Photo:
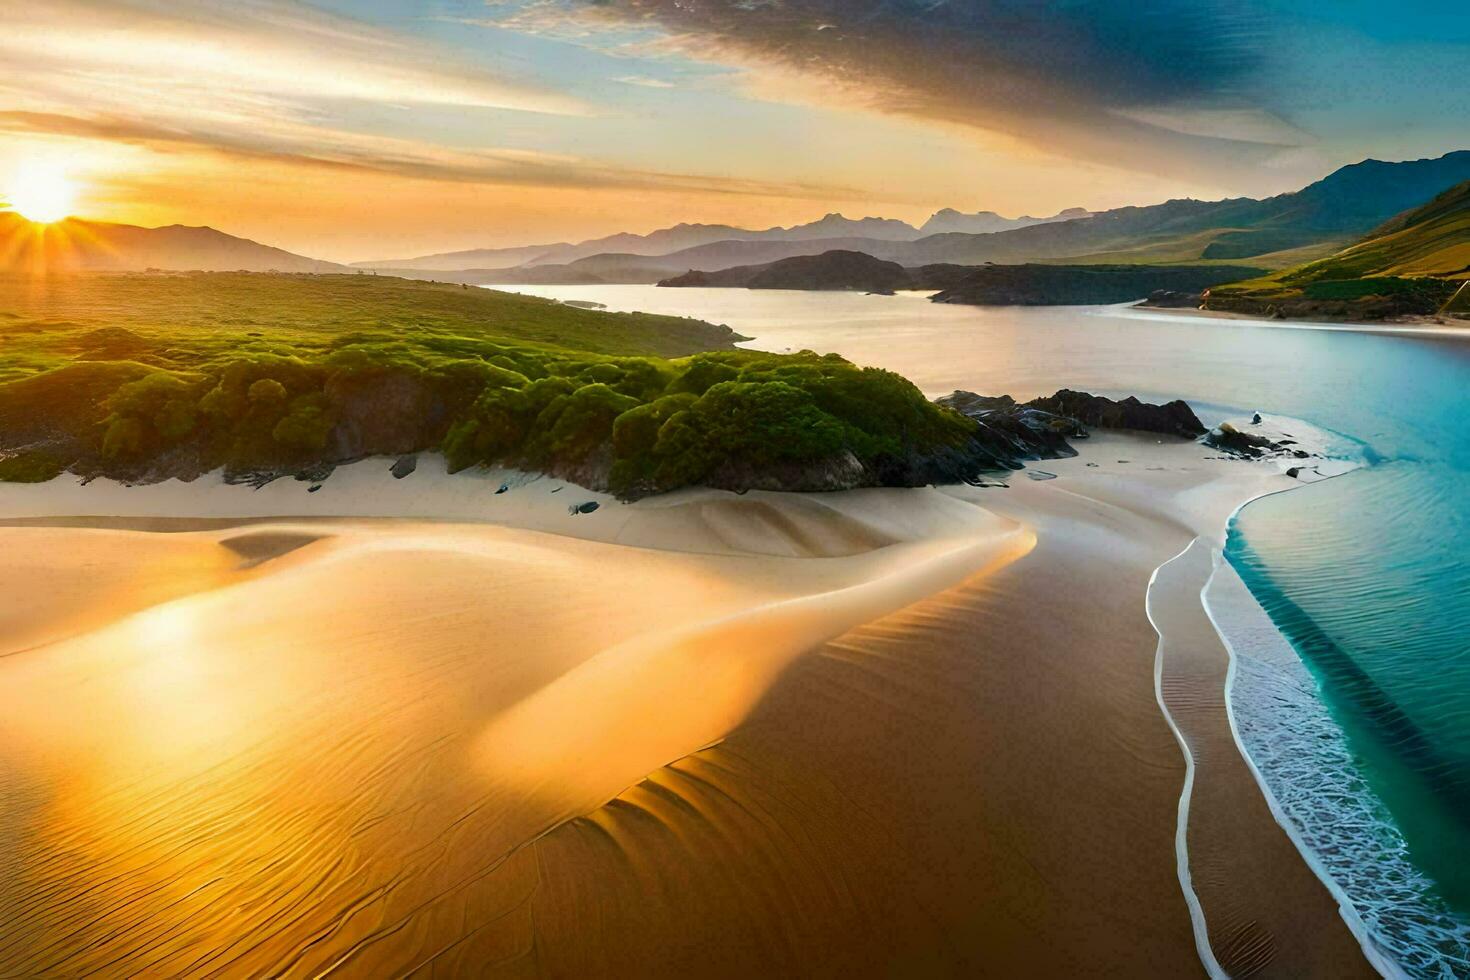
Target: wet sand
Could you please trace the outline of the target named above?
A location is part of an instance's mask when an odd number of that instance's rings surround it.
[[[1208,459],[1203,449],[1109,436],[1086,446],[1082,458],[1036,464],[1058,479],[1011,478],[1009,490],[877,491],[815,496],[690,494],[563,519],[570,491],[535,482],[496,498],[522,527],[488,525],[483,496],[451,523],[382,519],[415,497],[414,519],[436,511],[434,474],[332,494],[283,485],[280,500],[216,495],[175,532],[52,526],[79,498],[53,492],[0,509],[33,525],[0,528],[0,590],[21,597],[0,623],[0,976],[319,976],[895,974],[1189,976],[1204,972],[1176,866],[1175,836],[1185,760],[1154,695],[1158,638],[1143,603],[1152,571],[1201,535],[1210,543],[1241,499],[1290,482],[1251,465]],[[1331,899],[1315,880],[1255,859],[1228,870],[1226,900],[1197,886],[1212,939],[1246,920],[1273,937],[1272,955],[1239,961],[1267,976],[1348,975],[1366,968]],[[1295,853],[1250,787],[1208,781],[1209,821],[1190,825],[1191,850],[1218,841],[1291,860]],[[203,487],[115,490],[106,511],[149,521]],[[1278,872],[1293,880],[1289,920],[1272,903]],[[245,510],[300,505],[320,509],[287,520]],[[348,498],[359,514],[326,520]]]

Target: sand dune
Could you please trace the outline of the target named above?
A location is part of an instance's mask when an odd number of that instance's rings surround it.
[[[306,486],[61,487],[0,497],[6,553],[0,588],[33,599],[0,621],[0,976],[321,976],[894,974],[1188,976],[1203,971],[1173,856],[1184,760],[1152,692],[1157,636],[1143,605],[1151,571],[1255,493],[1292,484],[1263,467],[1210,459],[1202,448],[1111,437],[1094,440],[1082,458],[1046,464],[1059,478],[996,490],[876,491],[804,496],[696,492],[569,515],[586,491],[506,473],[448,478],[431,468],[393,482],[373,460],[308,494]],[[1279,920],[1258,861],[1228,881],[1228,902],[1200,891],[1214,931],[1252,920],[1279,952],[1239,961],[1290,976],[1289,929],[1314,929],[1338,953],[1346,932],[1306,871],[1292,879],[1302,906]],[[1200,823],[1202,854],[1219,842],[1289,859],[1285,837],[1260,806],[1234,821]],[[113,514],[66,528],[65,513]]]
[[[886,544],[839,559],[674,553],[489,526],[296,522],[174,534],[18,527],[0,532],[69,596],[37,614],[88,631],[5,658],[0,700],[8,871],[0,890],[0,974],[313,975],[345,966],[358,975],[397,974],[495,924],[516,884],[513,855],[560,822],[592,810],[650,772],[720,738],[740,721],[793,656],[862,622],[1024,553],[1032,537],[1016,524],[934,494],[909,495],[909,507],[964,513],[952,537]],[[131,552],[134,560],[171,560],[172,594],[144,579],[134,593],[86,602],[97,567]],[[804,505],[780,516],[778,537],[823,551],[872,504],[858,498],[836,529],[814,530]],[[719,542],[684,541],[698,551],[718,550]]]

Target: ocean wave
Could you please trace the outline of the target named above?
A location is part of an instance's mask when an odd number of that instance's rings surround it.
[[[1256,770],[1275,813],[1311,865],[1343,905],[1343,913],[1376,967],[1386,974],[1440,980],[1470,976],[1470,921],[1447,906],[1430,879],[1411,862],[1406,841],[1390,814],[1368,784],[1343,731],[1329,713],[1317,681],[1254,595],[1271,586],[1261,581],[1248,588],[1234,565],[1221,563],[1204,594],[1205,604],[1233,659],[1226,700],[1241,747]]]

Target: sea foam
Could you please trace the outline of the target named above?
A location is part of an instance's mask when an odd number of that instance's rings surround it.
[[[1386,975],[1441,980],[1470,976],[1470,923],[1450,909],[1437,893],[1431,880],[1415,867],[1394,820],[1364,780],[1346,738],[1324,704],[1317,681],[1229,562],[1221,561],[1203,594],[1205,604],[1233,659],[1226,700],[1236,735],[1279,821],[1343,907],[1343,914],[1375,966]]]

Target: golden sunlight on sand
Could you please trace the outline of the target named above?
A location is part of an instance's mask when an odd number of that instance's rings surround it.
[[[9,613],[4,625],[3,743],[7,836],[19,842],[15,874],[0,886],[0,961],[26,975],[105,971],[175,974],[316,975],[352,960],[357,971],[397,970],[461,936],[459,923],[515,914],[517,884],[495,871],[528,841],[608,800],[652,771],[717,740],[740,722],[791,658],[855,625],[1024,553],[1032,537],[1012,522],[961,506],[968,519],[951,539],[904,542],[833,559],[663,552],[490,526],[331,523],[159,534],[99,529],[11,528],[2,533],[27,562],[6,566],[0,587],[12,595],[44,581],[44,601]],[[930,507],[959,506],[931,493]]]
[[[0,837],[10,842],[0,880],[0,975],[280,976],[284,977],[867,974],[1070,975],[1109,963],[1118,976],[1197,976],[1201,961],[1175,862],[1184,759],[1152,689],[1156,656],[1164,651],[1166,696],[1194,756],[1199,796],[1188,836],[1211,940],[1223,963],[1265,976],[1354,975],[1367,967],[1329,898],[1262,805],[1224,806],[1217,790],[1252,796],[1219,733],[1218,675],[1227,655],[1193,610],[1208,560],[1151,573],[1191,543],[1207,558],[1228,513],[1247,496],[1296,484],[1266,467],[1207,458],[1199,447],[1097,437],[1083,460],[1048,461],[1057,480],[1012,479],[1010,488],[737,495],[695,491],[570,517],[562,484],[540,480],[488,498],[482,480],[422,469],[399,482],[378,462],[340,472],[315,495],[286,480],[263,489],[173,484],[12,488],[1,534],[0,594],[25,598],[0,608]],[[514,526],[382,518],[383,510],[488,513]],[[1270,856],[1213,874],[1227,852]],[[132,513],[127,520],[42,515]],[[323,516],[287,518],[293,507],[319,507]]]

